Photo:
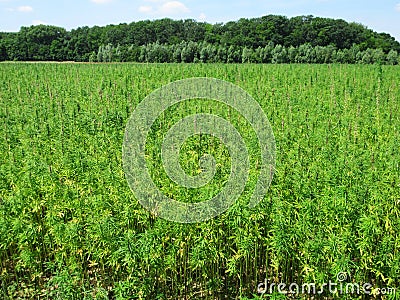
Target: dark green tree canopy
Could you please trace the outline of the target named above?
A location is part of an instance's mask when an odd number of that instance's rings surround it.
[[[100,49],[104,52],[108,49],[119,47],[119,61],[138,60],[140,56],[140,47],[156,43],[160,46],[169,47],[170,51],[181,51],[179,61],[190,61],[196,57],[194,47],[205,43],[219,49],[219,56],[224,58],[229,56],[229,61],[237,61],[244,49],[247,62],[250,51],[278,45],[282,46],[284,51],[279,54],[280,62],[290,47],[298,48],[303,45],[331,47],[339,52],[357,46],[360,52],[369,49],[381,49],[385,55],[396,52],[400,53],[400,43],[387,33],[378,33],[358,23],[349,23],[343,20],[308,16],[300,16],[291,18],[275,15],[269,15],[250,19],[243,18],[225,23],[210,24],[189,19],[185,20],[174,20],[166,18],[152,21],[148,20],[114,25],[87,27],[81,27],[68,31],[60,27],[44,25],[22,27],[18,33],[0,33],[0,60],[57,60],[89,61],[97,55]],[[163,53],[163,58],[155,60],[166,61],[173,60],[177,53]],[[202,50],[203,55],[214,56],[214,52],[210,50]],[[184,43],[182,47],[175,46]],[[259,57],[256,61],[264,59]],[[222,54],[222,47],[225,54]]]

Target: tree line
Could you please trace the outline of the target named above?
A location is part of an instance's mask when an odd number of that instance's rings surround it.
[[[179,20],[163,19],[151,21],[150,20],[106,26],[82,27],[68,31],[61,27],[42,25],[23,27],[16,33],[0,33],[0,60],[32,61],[125,62],[129,61],[140,62],[175,62],[274,63],[377,63],[400,64],[400,43],[387,33],[378,33],[358,23],[349,23],[343,20],[308,16],[301,16],[290,18],[284,16],[268,15],[263,17],[213,24],[191,20]]]
[[[392,49],[386,54],[381,48],[361,50],[359,46],[355,45],[348,49],[338,49],[332,45],[326,46],[313,46],[308,43],[295,47],[294,46],[286,47],[279,44],[275,45],[271,42],[264,47],[258,47],[254,49],[246,47],[233,46],[215,45],[205,42],[183,42],[172,45],[156,43],[140,46],[140,48],[119,46],[115,47],[111,44],[104,46],[100,46],[97,53],[93,52],[89,58],[89,62],[124,62],[128,61],[137,62],[160,63],[195,63],[199,62],[208,63],[317,63],[321,64],[325,63],[370,64],[384,64],[395,65],[400,64],[400,57],[397,51]]]

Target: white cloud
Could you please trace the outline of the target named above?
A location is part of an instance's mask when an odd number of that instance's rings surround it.
[[[20,6],[16,8],[17,11],[22,12],[32,12],[33,10],[34,9],[30,6]]]
[[[182,2],[176,1],[169,1],[161,5],[160,9],[159,7],[159,12],[163,14],[177,14],[190,12],[190,11]]]
[[[395,10],[399,12],[400,12],[400,3],[399,3],[395,6]]]
[[[144,13],[151,13],[153,10],[154,9],[150,6],[140,6],[139,8],[139,12]]]
[[[32,25],[48,25],[48,23],[40,20],[33,20],[32,23]]]
[[[186,5],[179,1],[152,0],[148,0],[146,1],[157,4],[159,5],[151,6],[147,6],[149,5],[139,7],[138,11],[142,13],[155,15],[158,16],[174,15],[178,15],[191,12],[190,11],[189,9]]]
[[[206,19],[207,18],[205,14],[203,13],[201,13],[198,18],[199,21],[204,22]]]
[[[110,3],[114,0],[89,0],[92,2],[96,4],[103,4]]]

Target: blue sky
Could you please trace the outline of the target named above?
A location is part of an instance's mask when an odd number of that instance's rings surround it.
[[[291,17],[301,15],[310,15],[343,19],[348,21],[361,23],[376,31],[389,33],[400,42],[400,0],[391,1],[387,0],[380,1],[372,0],[284,0],[280,1],[274,0],[231,0],[227,1],[207,0],[83,0],[62,0],[58,1],[34,0],[0,0],[0,31],[18,31],[20,27],[39,24],[48,24],[60,26],[69,30],[81,26],[105,25],[110,24],[129,23],[133,21],[166,17],[174,19],[184,19],[189,18],[213,23],[234,20],[244,17],[248,18],[257,17],[268,14],[277,14]]]

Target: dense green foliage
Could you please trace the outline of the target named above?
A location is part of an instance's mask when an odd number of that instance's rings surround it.
[[[298,47],[291,46],[287,48],[281,45],[275,45],[271,43],[264,47],[259,47],[255,49],[245,47],[243,48],[231,46],[227,48],[221,45],[217,46],[204,42],[183,42],[174,45],[160,44],[158,42],[142,46],[138,50],[131,47],[125,50],[119,46],[115,47],[110,44],[106,46],[100,46],[98,54],[92,53],[89,59],[92,62],[120,62],[131,61],[153,63],[169,63],[173,62],[196,63],[272,63],[276,64],[285,63],[316,63],[321,64],[334,63],[357,64],[382,64],[395,65],[400,63],[400,56],[397,51],[393,50],[386,54],[380,49],[368,49],[363,51],[357,46],[353,46],[349,49],[337,49],[333,46],[316,46],[314,47],[309,44],[304,44]]]
[[[372,283],[375,287],[400,287],[400,154],[399,145],[400,135],[399,68],[395,66],[315,65],[261,65],[89,64],[2,63],[0,74],[0,298],[101,299],[212,299],[250,297],[257,293],[257,284],[265,279],[287,282],[325,282],[336,279],[337,272],[347,272],[350,282]],[[184,144],[181,159],[183,167],[190,173],[198,168],[197,160],[204,151],[215,155],[219,167],[216,180],[207,194],[199,195],[196,190],[181,190],[165,178],[165,173],[159,163],[160,141],[173,122],[192,112],[217,112],[240,129],[251,154],[252,173],[244,194],[228,212],[205,223],[182,225],[159,219],[141,207],[129,189],[122,170],[121,153],[125,124],[134,107],[154,89],[172,81],[193,76],[209,76],[233,82],[252,94],[267,114],[274,131],[278,152],[275,178],[265,199],[254,210],[247,207],[257,163],[257,145],[253,140],[254,134],[235,111],[214,105],[209,101],[173,107],[160,117],[154,125],[146,149],[152,174],[165,194],[193,200],[205,199],[222,188],[229,160],[224,146],[209,137],[194,137]]]
[[[301,47],[312,48],[316,55],[316,59],[311,58],[303,59],[307,62],[341,62],[352,63],[357,62],[370,63],[375,61],[371,58],[362,59],[366,51],[380,50],[384,56],[382,62],[397,63],[400,51],[400,43],[388,34],[375,32],[358,23],[349,23],[343,20],[306,16],[289,18],[282,16],[268,15],[263,17],[250,19],[242,19],[225,23],[210,24],[191,20],[179,20],[163,19],[151,21],[140,21],[127,24],[87,27],[82,27],[69,31],[59,27],[42,25],[21,28],[18,33],[0,33],[0,60],[37,61],[142,61],[194,62],[198,61],[227,62],[294,62],[290,55],[295,55],[292,48],[302,51]],[[249,51],[263,51],[259,49],[266,49],[268,53],[265,57],[255,53],[256,58],[252,58]],[[332,53],[338,51],[337,58],[326,57],[321,51]],[[283,58],[272,59],[271,47],[277,52],[285,52],[277,54]],[[346,52],[342,53],[342,49],[349,49],[360,57],[356,59]],[[201,57],[201,53],[207,53],[207,59]],[[388,59],[386,56],[392,51]],[[154,45],[162,45],[161,48]]]

